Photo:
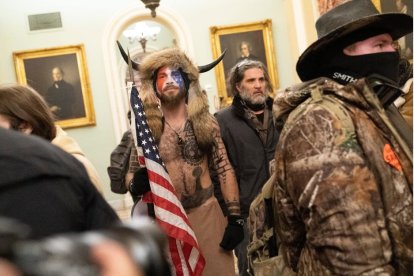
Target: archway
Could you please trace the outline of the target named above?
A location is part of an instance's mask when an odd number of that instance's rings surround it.
[[[128,127],[128,122],[126,115],[129,108],[128,98],[126,95],[126,89],[122,78],[120,72],[126,68],[125,62],[119,57],[118,50],[116,46],[116,41],[127,27],[132,24],[141,20],[152,20],[156,21],[172,30],[176,38],[178,47],[186,51],[189,56],[193,56],[193,46],[190,32],[185,23],[175,12],[161,6],[157,8],[157,16],[154,20],[147,9],[139,8],[131,8],[116,14],[105,29],[103,39],[103,57],[109,97],[111,112],[113,120],[115,138],[118,142]]]

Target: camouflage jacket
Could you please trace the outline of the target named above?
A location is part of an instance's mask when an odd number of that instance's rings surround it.
[[[274,183],[274,200],[276,204],[275,221],[285,254],[285,261],[300,275],[379,275],[408,274],[412,263],[412,154],[390,123],[377,98],[362,79],[353,84],[342,86],[328,79],[318,79],[310,83],[305,83],[277,93],[273,108],[274,115],[283,128],[276,151],[276,177]]]

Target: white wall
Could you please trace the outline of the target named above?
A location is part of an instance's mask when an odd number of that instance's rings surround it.
[[[0,7],[2,14],[0,18],[0,83],[16,82],[15,70],[12,57],[12,52],[77,44],[84,44],[96,118],[96,126],[68,129],[67,132],[78,141],[87,156],[97,168],[105,187],[105,195],[108,200],[114,200],[122,198],[110,192],[106,168],[109,163],[109,155],[118,142],[115,134],[104,64],[102,39],[105,31],[114,19],[114,15],[123,11],[133,8],[138,7],[144,10],[144,6],[140,0],[24,0],[9,1],[1,0]],[[204,64],[212,61],[212,51],[210,41],[209,26],[215,26],[239,24],[262,20],[270,18],[273,22],[273,37],[276,54],[276,64],[279,75],[280,86],[284,87],[298,81],[295,71],[295,64],[299,54],[295,22],[293,15],[292,0],[245,0],[241,1],[231,0],[162,0],[160,5],[171,11],[182,19],[190,33],[191,44],[194,49],[189,49],[199,64]],[[61,11],[63,25],[63,29],[52,31],[28,32],[27,15],[52,12]],[[209,96],[210,100],[217,90],[214,70],[201,75],[201,86],[211,85],[212,89]]]

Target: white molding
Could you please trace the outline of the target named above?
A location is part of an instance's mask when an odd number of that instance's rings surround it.
[[[133,204],[130,203],[127,197],[124,197],[126,198],[113,200],[108,201],[108,204],[116,211],[120,211],[126,209],[124,208],[132,207]],[[131,200],[132,202],[132,199]]]
[[[126,221],[130,220],[130,216],[133,205],[134,204],[132,198],[128,192],[123,198],[124,199],[120,199],[108,201],[108,203],[114,210],[122,221]]]
[[[304,19],[305,17],[302,0],[293,0],[292,3],[294,15],[294,19],[296,32],[298,46],[299,54],[301,54],[307,47],[307,38]]]
[[[103,58],[107,84],[110,105],[114,128],[114,133],[116,141],[120,141],[122,134],[126,131],[128,127],[126,115],[129,108],[126,90],[122,94],[122,88],[125,87],[121,72],[125,69],[125,63],[122,59],[118,59],[116,53],[118,49],[116,46],[116,41],[120,36],[123,30],[135,22],[142,20],[154,20],[170,28],[175,35],[180,48],[186,51],[189,56],[193,58],[193,47],[191,34],[184,20],[175,12],[161,6],[156,9],[157,15],[155,19],[151,17],[148,9],[133,6],[116,14],[108,24],[104,31],[102,44],[103,52]]]
[[[318,1],[317,0],[313,0],[312,3],[312,8],[313,16],[315,20],[316,21],[320,16],[320,14],[318,5]]]

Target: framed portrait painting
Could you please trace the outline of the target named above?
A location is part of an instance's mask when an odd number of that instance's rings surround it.
[[[43,96],[55,117],[56,124],[64,128],[71,128],[84,126],[95,125],[95,117],[87,69],[85,54],[83,45],[72,45],[70,46],[15,52],[14,51],[13,56],[16,72],[18,83],[30,85]]]
[[[272,21],[268,19],[263,21],[235,25],[223,26],[214,26],[210,27],[210,36],[213,54],[214,59],[218,58],[223,51],[227,49],[226,55],[224,57],[222,62],[215,68],[218,89],[218,93],[222,106],[228,105],[231,102],[233,95],[227,84],[227,79],[230,69],[238,62],[244,59],[250,59],[262,61],[267,67],[273,87],[276,89],[279,85],[273,41],[272,32]]]

